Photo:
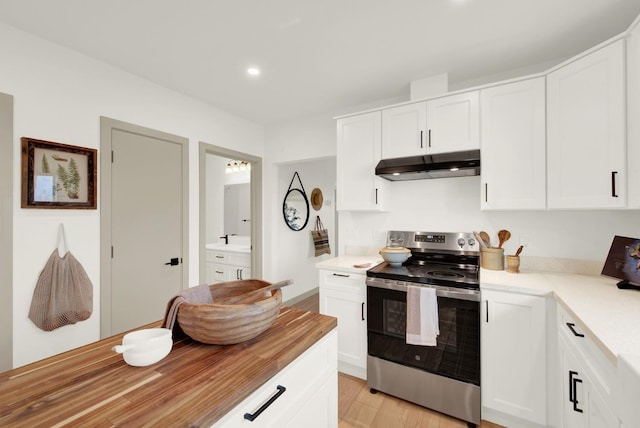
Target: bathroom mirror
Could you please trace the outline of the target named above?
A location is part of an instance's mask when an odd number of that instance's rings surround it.
[[[297,231],[304,229],[308,222],[309,216],[309,203],[306,195],[301,189],[290,189],[285,196],[283,204],[283,214],[285,222],[290,229]]]

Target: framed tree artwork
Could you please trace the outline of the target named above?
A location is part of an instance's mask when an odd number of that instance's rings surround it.
[[[30,138],[22,136],[22,196],[21,208],[87,209],[97,209],[97,150]]]

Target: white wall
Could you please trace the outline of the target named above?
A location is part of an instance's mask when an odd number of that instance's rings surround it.
[[[336,162],[334,157],[323,160],[291,163],[278,166],[278,183],[277,198],[280,208],[276,215],[275,239],[277,251],[273,253],[278,280],[293,279],[294,284],[283,289],[283,301],[287,300],[305,293],[318,287],[318,276],[315,267],[315,263],[335,256],[335,202],[334,198],[335,190]],[[324,203],[321,209],[316,211],[312,208],[310,202],[308,223],[302,231],[293,231],[284,222],[282,211],[282,204],[293,175],[297,170],[306,194],[309,199],[314,188],[320,188],[323,194]],[[320,216],[322,222],[329,234],[329,241],[333,254],[316,257],[311,232],[315,227],[316,216]],[[293,184],[292,188],[300,188],[296,177]]]
[[[2,59],[0,70],[0,91],[14,96],[14,237],[13,308],[14,330],[13,353],[15,367],[97,340],[99,336],[100,303],[99,240],[100,211],[20,209],[20,137],[24,136],[99,149],[99,116],[105,116],[189,138],[190,142],[189,165],[190,236],[188,268],[191,286],[198,282],[198,211],[198,142],[202,141],[257,156],[263,156],[264,135],[262,126],[244,120],[69,50],[4,25],[0,25],[0,55]],[[39,274],[55,244],[57,227],[60,222],[65,224],[71,251],[83,265],[94,285],[94,312],[89,320],[49,332],[40,331],[27,317],[33,290]]]
[[[297,240],[303,233],[311,239],[308,227],[302,232],[292,232],[282,233],[282,227],[286,227],[282,218],[282,205],[284,195],[296,167],[300,167],[311,159],[311,164],[298,171],[306,175],[309,167],[309,174],[315,174],[315,162],[321,163],[326,160],[334,165],[324,172],[323,182],[316,185],[302,177],[304,186],[309,197],[313,187],[321,187],[325,196],[329,195],[333,200],[332,190],[326,191],[326,187],[335,188],[336,126],[331,114],[327,114],[296,120],[283,124],[265,127],[265,148],[263,182],[265,190],[263,204],[264,209],[263,226],[264,253],[263,276],[268,281],[277,281],[283,279],[290,270],[287,266],[299,263],[301,259],[281,260],[282,248],[302,248]],[[315,264],[316,259],[310,259],[303,253],[306,269]],[[283,291],[285,300],[295,296],[289,291]],[[330,216],[323,213],[320,217],[328,228],[325,218]],[[336,207],[334,202],[331,208]]]

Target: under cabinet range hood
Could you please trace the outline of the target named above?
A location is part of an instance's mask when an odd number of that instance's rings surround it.
[[[399,181],[453,177],[473,176],[480,175],[480,150],[473,150],[469,151],[465,151],[406,157],[381,160],[375,168],[375,174],[391,181]]]

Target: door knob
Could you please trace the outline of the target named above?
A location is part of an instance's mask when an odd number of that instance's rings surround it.
[[[165,263],[165,265],[175,266],[179,264],[180,264],[181,260],[178,258],[171,258],[169,262]]]

